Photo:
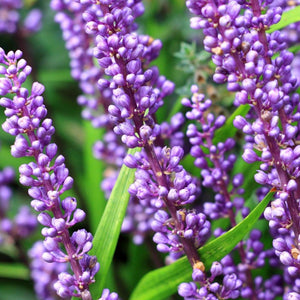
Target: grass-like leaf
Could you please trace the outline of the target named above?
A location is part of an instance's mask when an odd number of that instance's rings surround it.
[[[186,257],[184,257],[170,265],[150,272],[143,277],[131,295],[130,300],[163,300],[175,293],[176,293],[178,285],[183,282],[187,282],[191,281],[191,277],[192,269]],[[253,210],[245,219],[236,226],[221,236],[207,244],[198,250],[200,257],[208,270],[214,261],[218,261],[233,250],[233,249],[249,232],[253,227],[274,195],[274,191],[270,191],[267,195]]]
[[[16,264],[8,263],[0,263],[0,277],[5,278],[11,278],[16,279],[29,280],[30,278],[29,272],[28,268],[23,265],[24,264],[14,263]]]
[[[105,285],[107,275],[112,261],[119,236],[123,219],[125,215],[129,198],[128,187],[134,182],[135,170],[127,167],[123,165],[104,212],[95,234],[93,243],[94,245],[90,253],[92,255],[96,255],[100,265],[100,270],[96,276],[96,283],[91,286],[91,291],[94,299],[98,299]],[[127,153],[132,154],[138,150],[130,149]]]
[[[290,24],[300,21],[300,6],[298,6],[296,7],[283,13],[280,22],[271,26],[270,29],[266,32],[270,33],[275,32],[273,31],[279,30],[289,25]]]
[[[82,183],[81,188],[84,192],[85,200],[84,198],[88,210],[87,214],[90,222],[91,229],[93,234],[95,233],[100,220],[105,208],[107,201],[106,201],[104,193],[100,187],[100,183],[102,182],[104,170],[106,166],[104,162],[96,159],[93,155],[92,151],[92,147],[96,139],[101,139],[104,133],[104,130],[95,129],[88,121],[84,122],[85,135],[84,152],[84,175],[79,182]]]

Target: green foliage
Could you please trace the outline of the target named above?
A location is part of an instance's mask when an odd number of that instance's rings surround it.
[[[28,282],[23,280],[13,279],[13,281],[6,279],[0,279],[0,299],[3,300],[14,300],[18,299],[27,300],[37,300],[37,299],[33,291],[33,289],[32,284]]]
[[[124,165],[122,167],[116,183],[109,199],[93,240],[93,248],[90,254],[92,255],[96,255],[101,267],[96,276],[96,283],[90,288],[95,298],[100,296],[99,294],[105,286],[106,278],[116,247],[124,216],[125,216],[127,206],[129,198],[128,187],[133,183],[135,171],[134,169],[129,169]],[[129,149],[128,154],[134,154],[137,150]]]
[[[96,138],[101,139],[103,135],[104,131],[93,128],[89,122],[85,120],[84,125],[85,132],[84,153],[84,172],[82,178],[79,182],[81,183],[81,189],[83,192],[87,208],[87,214],[93,235],[95,233],[100,220],[104,211],[107,201],[105,197],[104,193],[100,187],[100,183],[103,179],[103,175],[105,168],[105,162],[98,160],[93,156],[92,149],[94,143]]]
[[[201,51],[198,50],[195,42],[191,43],[187,43],[183,42],[180,45],[180,50],[173,55],[177,58],[178,58],[178,63],[175,67],[185,72],[185,73],[192,74],[209,60],[211,54],[203,50]]]
[[[29,278],[29,271],[27,267],[21,264],[17,263],[14,264],[10,263],[0,263],[0,277],[7,278],[21,279],[28,280]]]

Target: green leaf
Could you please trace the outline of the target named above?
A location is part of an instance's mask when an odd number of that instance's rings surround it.
[[[150,272],[143,277],[131,295],[130,300],[163,300],[175,293],[176,293],[178,285],[183,282],[187,282],[191,281],[191,277],[192,269],[186,257],[183,257],[170,265]],[[198,252],[202,261],[205,265],[206,269],[209,269],[211,265],[214,261],[218,261],[233,250],[233,249],[253,227],[274,195],[274,191],[270,191],[267,195],[253,210],[243,221],[223,235],[212,241],[199,249]]]
[[[100,263],[100,270],[96,275],[96,283],[91,286],[91,291],[94,299],[98,299],[100,296],[103,288],[104,288],[108,272],[111,264],[118,240],[124,216],[125,216],[127,206],[129,199],[128,187],[133,183],[135,174],[135,169],[130,169],[124,165],[123,165],[117,180],[107,204],[93,240],[93,248],[90,253],[92,255],[96,255],[99,263]],[[130,149],[127,153],[134,154],[137,150],[135,149]]]
[[[103,179],[103,174],[106,166],[104,162],[97,159],[93,156],[92,149],[93,145],[96,140],[102,139],[103,133],[104,135],[104,130],[98,129],[93,128],[89,121],[85,121],[84,124],[85,136],[84,149],[84,174],[80,181],[82,189],[84,193],[87,210],[87,215],[89,219],[92,233],[95,234],[96,230],[101,218],[107,203],[103,190],[99,187]]]
[[[219,142],[224,142],[224,140],[230,137],[234,137],[238,129],[233,125],[233,121],[235,117],[239,115],[243,116],[247,116],[246,115],[250,109],[250,105],[246,104],[248,105],[242,105],[237,108],[226,121],[224,125],[215,132],[215,136],[213,140],[213,142],[215,145]]]
[[[281,19],[279,23],[272,25],[268,31],[266,32],[270,33],[275,32],[273,31],[279,30],[289,25],[290,24],[300,21],[300,6],[298,6],[296,7],[283,13]]]
[[[16,279],[29,280],[30,278],[29,272],[28,268],[23,265],[24,264],[14,263],[15,264],[9,263],[0,263],[0,277],[5,278],[11,278]]]

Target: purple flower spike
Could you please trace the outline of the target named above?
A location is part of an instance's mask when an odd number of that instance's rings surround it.
[[[231,0],[227,3],[196,0],[187,0],[186,4],[192,14],[197,15],[191,19],[191,26],[196,29],[202,29],[205,36],[204,45],[205,49],[212,54],[212,58],[217,67],[214,76],[216,82],[227,82],[229,90],[236,90],[235,105],[247,104],[251,106],[251,110],[245,118],[240,116],[235,118],[234,125],[245,133],[247,142],[245,146],[243,157],[246,162],[250,163],[261,161],[259,169],[255,175],[255,179],[259,184],[271,187],[277,192],[271,206],[266,208],[264,215],[269,222],[270,228],[275,239],[274,244],[275,252],[289,277],[286,281],[292,288],[290,292],[288,287],[284,293],[283,299],[298,297],[295,280],[291,279],[300,270],[298,261],[300,228],[300,208],[299,204],[300,194],[299,186],[300,182],[298,145],[299,139],[299,96],[297,92],[300,83],[292,71],[293,54],[287,51],[291,35],[276,31],[268,34],[268,28],[280,21],[283,9],[290,8],[288,1],[261,1],[254,0],[249,3]],[[265,282],[265,291],[261,290],[260,283],[256,283],[259,299],[272,299],[276,298],[277,291],[273,294],[267,286],[270,282]],[[256,242],[252,246],[254,252],[258,252],[261,247],[260,243]],[[264,260],[258,259],[257,264],[262,264]],[[212,205],[207,205],[209,210],[212,211]],[[211,176],[206,183],[211,184]],[[293,23],[294,29],[300,26]],[[245,289],[245,295],[250,294]],[[232,13],[234,17],[228,18]]]
[[[106,77],[97,81],[100,91],[109,95],[110,99],[104,103],[105,110],[109,112],[113,127],[113,131],[120,139],[124,145],[130,148],[142,147],[141,152],[125,158],[124,163],[131,168],[137,168],[135,182],[130,186],[131,202],[129,212],[138,213],[139,225],[136,241],[140,242],[152,221],[153,214],[159,210],[166,209],[175,226],[172,235],[167,237],[169,244],[165,244],[162,236],[158,235],[154,238],[158,241],[158,247],[161,251],[174,253],[176,259],[185,251],[192,265],[200,261],[196,249],[207,239],[209,232],[209,223],[203,214],[197,214],[196,221],[187,227],[183,215],[194,212],[182,210],[182,206],[193,203],[199,193],[196,181],[179,165],[185,151],[181,148],[183,135],[178,132],[183,123],[183,118],[180,114],[171,120],[171,124],[157,125],[155,114],[159,107],[163,105],[163,98],[174,91],[174,84],[167,80],[164,76],[160,76],[157,67],[149,67],[149,63],[158,56],[162,45],[160,41],[154,40],[150,37],[141,35],[136,32],[137,26],[134,19],[142,13],[142,4],[138,1],[102,1],[99,5],[93,6],[94,1],[85,1],[80,3],[88,4],[85,11],[82,15],[86,23],[86,32],[95,43],[93,54]],[[101,142],[96,145],[98,157],[104,157],[105,151],[105,144]],[[123,224],[126,229],[130,229],[137,220],[128,216]],[[164,146],[164,139],[176,137],[173,145],[169,148]],[[153,223],[153,227],[160,231],[161,226],[159,216]],[[220,126],[224,120],[220,118],[215,125]],[[80,103],[88,103],[85,99],[81,98]],[[113,186],[109,181],[106,186]],[[88,117],[92,118],[91,114],[87,113]],[[108,151],[110,157],[113,151]],[[134,201],[139,203],[134,206]]]
[[[20,167],[20,183],[30,187],[29,195],[35,197],[31,204],[37,211],[42,212],[38,218],[39,222],[46,227],[42,228],[42,233],[46,238],[44,244],[45,248],[40,255],[47,261],[56,263],[69,261],[75,275],[59,275],[59,279],[54,285],[58,294],[62,297],[84,297],[89,300],[89,285],[94,281],[93,277],[99,268],[99,264],[95,262],[91,264],[85,262],[95,259],[90,257],[86,254],[92,247],[92,235],[84,230],[79,230],[70,236],[68,228],[84,219],[85,215],[83,211],[76,208],[76,201],[69,197],[61,202],[61,194],[72,187],[73,179],[69,176],[69,172],[64,163],[64,158],[60,156],[55,157],[57,150],[57,146],[51,143],[51,138],[54,132],[51,119],[45,119],[47,111],[43,103],[44,86],[38,82],[33,83],[30,95],[28,90],[21,86],[24,81],[19,82],[19,75],[26,70],[26,62],[19,60],[23,54],[19,51],[2,55],[0,63],[6,67],[7,73],[3,73],[4,78],[11,81],[12,88],[9,92],[14,94],[10,108],[5,109],[10,111],[3,126],[4,130],[11,134],[16,135],[15,142],[11,149],[12,155],[18,157],[31,156],[33,161]],[[35,226],[37,220],[33,221],[27,209],[23,209],[16,217],[16,223],[23,226],[20,235],[26,236]],[[61,242],[65,246],[63,251],[60,246]],[[5,103],[2,98],[1,103]],[[53,216],[51,218],[48,212]]]

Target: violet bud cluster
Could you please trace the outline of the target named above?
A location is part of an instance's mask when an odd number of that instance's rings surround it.
[[[291,24],[290,24],[285,27],[281,31],[285,36],[285,37],[288,47],[292,47],[299,43],[300,41],[300,22],[296,22]],[[283,10],[284,12],[292,9],[300,5],[300,4],[299,0],[293,1],[279,0],[277,1],[273,1],[270,5],[275,7],[276,6],[280,6]],[[300,51],[297,49],[294,53],[295,56],[293,61],[291,64],[292,71],[295,76],[297,77],[298,81],[300,81]]]
[[[163,253],[170,253],[168,258],[168,262],[175,260],[184,255],[184,248],[180,238],[184,238],[193,241],[194,247],[198,249],[200,247],[204,244],[210,235],[210,222],[206,218],[206,216],[202,213],[196,213],[195,211],[183,209],[177,210],[177,219],[180,223],[180,226],[175,226],[174,222],[170,216],[164,210],[160,210],[154,215],[154,219],[152,223],[152,229],[156,232],[153,237],[153,241],[157,244],[157,250]]]
[[[195,166],[201,170],[202,184],[205,188],[209,188],[213,190],[215,194],[213,202],[206,201],[204,204],[204,212],[212,219],[228,218],[230,222],[230,228],[236,226],[239,212],[243,218],[247,216],[249,212],[249,208],[244,205],[243,192],[243,175],[239,174],[231,175],[236,159],[235,155],[231,153],[235,143],[233,139],[229,138],[222,142],[215,143],[215,137],[218,133],[217,131],[225,124],[226,118],[222,115],[215,117],[211,110],[212,100],[206,99],[204,95],[199,93],[198,87],[194,85],[191,89],[192,95],[191,99],[185,98],[182,99],[182,104],[190,108],[186,115],[187,119],[194,121],[187,127],[187,135],[189,138],[191,146],[190,154],[196,158],[194,162]],[[252,274],[252,269],[257,269],[262,268],[265,264],[265,259],[273,256],[275,251],[269,250],[263,250],[263,244],[259,241],[261,237],[261,233],[257,230],[253,230],[246,242],[240,242],[236,248],[240,257],[240,261],[237,268],[232,261],[230,273],[232,271],[242,283],[238,289],[244,299],[255,299],[259,295],[266,295],[262,288],[266,284],[263,279],[260,284],[260,292],[256,284],[256,279]],[[274,299],[283,289],[279,288],[267,299]],[[224,229],[217,228],[214,232],[215,236],[219,236],[224,233]],[[195,282],[190,285],[194,286]]]
[[[97,43],[94,36],[89,34],[85,30],[85,21],[83,17],[83,13],[93,15],[96,19],[101,12],[98,7],[91,2],[80,3],[79,1],[56,0],[52,0],[50,6],[56,12],[55,17],[55,21],[59,23],[61,28],[70,59],[71,74],[73,78],[79,82],[79,86],[83,93],[77,99],[78,104],[83,106],[82,115],[83,118],[90,121],[93,127],[98,128],[104,128],[105,132],[102,139],[97,141],[93,148],[93,153],[95,158],[107,162],[109,165],[108,169],[103,173],[104,178],[101,186],[108,200],[118,174],[127,150],[113,131],[114,125],[108,113],[108,108],[112,103],[112,91],[108,88],[100,91],[97,82],[104,74],[104,69],[98,65],[93,56],[93,49]]]
[[[96,15],[88,10],[82,15],[86,22],[86,31],[95,39],[97,43],[94,49],[94,57],[97,58],[100,67],[104,69],[105,74],[111,77],[111,80],[104,78],[98,79],[98,85],[101,92],[105,92],[109,88],[112,92],[112,104],[108,106],[108,111],[113,121],[118,124],[114,127],[114,132],[122,137],[122,141],[130,148],[141,147],[147,143],[148,139],[154,140],[159,133],[152,116],[162,104],[162,99],[173,91],[174,85],[162,76],[160,76],[156,67],[144,69],[153,59],[157,57],[162,43],[147,36],[139,35],[135,32],[136,26],[134,22],[135,18],[142,14],[144,10],[140,1],[128,1],[117,2],[111,1],[111,3],[100,3],[97,6],[100,12]],[[103,14],[102,18],[97,16]],[[93,5],[93,0],[89,2]]]
[[[54,285],[59,297],[83,297],[83,299],[90,299],[89,285],[93,282],[93,278],[99,267],[95,257],[91,257],[87,253],[92,247],[92,235],[84,229],[76,230],[71,236],[68,229],[85,218],[85,212],[77,207],[76,199],[71,197],[61,198],[64,192],[72,188],[73,179],[69,176],[69,172],[64,163],[65,159],[62,155],[58,155],[57,145],[51,142],[51,138],[55,131],[51,119],[47,118],[47,110],[43,102],[43,93],[45,89],[43,85],[37,82],[33,82],[30,93],[23,85],[32,69],[22,57],[22,52],[18,50],[15,52],[11,51],[6,54],[3,49],[0,49],[0,72],[1,76],[0,81],[0,105],[5,108],[6,121],[2,125],[3,130],[15,137],[15,141],[11,148],[11,154],[15,157],[32,157],[31,163],[20,165],[20,184],[30,187],[28,193],[32,197],[31,206],[39,213],[38,220],[43,226],[42,234],[45,238],[44,244],[45,250],[42,256],[46,262],[69,262],[74,274],[60,273],[58,280]],[[9,94],[13,95],[12,99],[5,97]]]
[[[176,146],[171,148],[163,147],[160,140],[161,128],[156,122],[154,117],[157,110],[163,103],[163,98],[173,91],[175,85],[160,75],[156,67],[148,67],[149,62],[158,56],[161,46],[161,42],[135,32],[136,26],[134,22],[136,17],[143,13],[143,7],[140,1],[88,1],[92,4],[97,4],[102,13],[97,17],[88,11],[82,15],[86,21],[86,31],[95,37],[97,44],[94,50],[94,55],[107,77],[98,80],[99,90],[112,89],[112,99],[113,103],[108,107],[108,111],[115,124],[114,132],[121,137],[122,142],[129,148],[141,147],[142,151],[132,156],[127,156],[123,161],[129,168],[137,168],[135,183],[130,187],[129,192],[145,208],[145,212],[152,214],[159,209],[163,212],[167,209],[171,219],[175,225],[174,236],[179,236],[182,246],[169,249],[178,253],[183,249],[192,265],[200,261],[196,250],[206,237],[209,230],[209,225],[203,214],[198,221],[199,216],[195,213],[195,227],[200,226],[196,230],[192,224],[184,224],[183,219],[178,212],[182,206],[191,203],[195,200],[198,190],[192,178],[179,164],[183,154],[182,147]],[[156,228],[160,231],[166,233],[164,229]],[[185,237],[183,232],[187,232]]]
[[[215,117],[211,110],[212,101],[198,92],[198,87],[194,85],[191,88],[192,96],[190,101],[187,97],[182,99],[182,104],[190,108],[186,115],[187,119],[195,121],[188,125],[187,132],[191,146],[190,153],[195,158],[194,165],[200,169],[202,180],[202,185],[207,188],[211,188],[215,193],[214,202],[204,202],[204,211],[212,219],[216,219],[224,217],[230,217],[232,227],[236,224],[234,215],[241,211],[244,217],[248,214],[248,210],[244,205],[244,200],[242,196],[244,192],[242,186],[244,179],[242,174],[236,174],[232,179],[230,175],[236,160],[236,155],[230,153],[235,145],[235,141],[230,137],[223,142],[214,143],[215,133],[219,129],[225,124],[226,118],[222,115]]]
[[[237,275],[233,273],[225,275],[222,282],[220,284],[219,280],[214,280],[218,277],[224,274],[224,267],[221,263],[217,262],[213,262],[210,270],[211,276],[208,277],[203,271],[198,269],[194,269],[192,275],[194,282],[188,283],[183,283],[179,285],[178,290],[179,295],[183,297],[185,300],[200,299],[208,299],[212,300],[223,299],[234,299],[238,298],[240,294],[239,290],[242,284],[241,280],[237,278]],[[196,283],[201,284],[199,289]]]
[[[250,104],[255,115],[255,119],[247,119],[241,116],[236,117],[234,125],[248,135],[246,147],[243,156],[244,160],[249,163],[261,161],[260,169],[255,176],[255,180],[262,185],[269,185],[277,190],[275,200],[265,212],[265,217],[269,222],[272,233],[276,237],[283,237],[289,247],[288,251],[279,250],[275,252],[279,257],[286,258],[283,263],[289,275],[295,278],[299,275],[299,262],[297,252],[299,248],[300,220],[299,215],[300,209],[299,205],[300,191],[298,142],[299,136],[299,94],[295,93],[300,83],[292,71],[291,65],[294,55],[286,50],[288,39],[284,32],[275,31],[270,34],[265,31],[280,20],[282,11],[280,6],[272,6],[270,1],[261,2],[254,0],[249,4],[245,1],[240,2],[232,1],[228,3],[208,1],[191,0],[186,2],[189,9],[196,17],[191,18],[191,26],[196,29],[202,29],[205,35],[204,44],[206,50],[212,53],[212,58],[217,67],[215,72],[214,79],[217,83],[227,83],[228,90],[236,92],[235,101],[236,105]],[[285,280],[289,287],[286,291],[285,297],[294,297],[298,290],[296,281]],[[272,57],[278,52],[278,57]]]

